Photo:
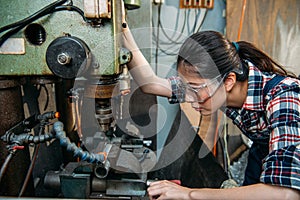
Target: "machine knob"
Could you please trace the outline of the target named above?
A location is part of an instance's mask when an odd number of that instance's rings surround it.
[[[92,54],[89,49],[85,42],[80,39],[76,37],[67,35],[65,36],[59,37],[52,41],[48,47],[46,53],[46,61],[49,68],[53,74],[61,78],[69,79],[73,79],[78,76],[82,76],[90,68],[92,61]]]

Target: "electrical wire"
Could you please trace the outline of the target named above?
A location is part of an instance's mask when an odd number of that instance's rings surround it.
[[[78,13],[79,15],[80,13],[80,15],[85,22],[89,23],[92,21],[88,19],[85,16],[83,11],[79,8],[75,6],[71,5],[62,5],[64,6],[59,6],[54,9],[54,12],[61,11],[74,11]]]
[[[28,17],[19,21],[8,25],[0,28],[0,33],[9,29],[20,26],[24,24],[28,24],[37,19],[41,17],[44,13],[48,13],[57,6],[64,4],[67,0],[60,0],[55,2],[54,2],[51,4],[50,4],[39,11]]]
[[[26,189],[28,184],[31,177],[32,172],[35,165],[39,150],[40,146],[40,144],[37,144],[35,147],[33,157],[32,157],[30,165],[28,170],[23,184],[21,189],[19,193],[19,197],[23,196],[24,193]],[[45,129],[44,130],[44,125],[42,125],[39,130],[39,134],[38,134],[39,136],[42,135]]]
[[[36,162],[36,159],[38,155],[40,144],[37,144],[34,150],[34,153],[28,170],[23,184],[18,197],[24,196],[23,195],[26,189],[28,184],[31,177],[32,172]]]
[[[68,0],[59,0],[45,7],[39,11],[28,17],[23,20],[22,20],[11,25],[9,25],[0,29],[1,30],[0,32],[2,32],[8,30],[8,26],[12,28],[2,36],[1,35],[0,42],[0,46],[9,38],[13,35],[18,32],[23,28],[30,23],[43,16],[52,12],[55,7],[60,5],[66,2]]]
[[[168,52],[165,50],[161,48],[159,48],[160,51],[166,55],[173,56],[179,55],[178,54],[177,52],[179,51]],[[159,55],[161,55],[160,53]]]
[[[159,23],[159,28],[161,28],[162,32],[164,35],[169,41],[170,42],[164,42],[167,44],[182,44],[185,38],[181,39],[182,36],[183,38],[183,36],[182,32],[183,33],[186,26],[186,18],[187,20],[186,10],[184,13],[184,20],[183,25],[180,32],[179,31],[179,35],[176,39],[172,39],[175,35],[177,33],[177,29],[176,28],[172,36],[171,37],[167,34],[163,25],[161,21],[161,17],[159,12],[158,18],[159,16],[160,25]],[[182,41],[178,42],[179,38]],[[178,25],[178,19],[176,24]],[[177,12],[178,14],[181,12]],[[162,42],[161,40],[160,42]]]
[[[202,26],[207,15],[208,10],[206,9],[205,8],[204,16],[198,27],[196,32],[199,32]]]
[[[192,30],[194,30],[191,32],[195,33],[197,23],[197,19],[199,16],[201,12],[200,13],[200,9],[195,9],[195,16],[193,28]]]
[[[178,45],[182,44],[185,40],[186,38],[184,34],[183,33],[187,26],[187,20],[190,16],[190,11],[185,10],[184,15],[184,21],[180,33],[177,38],[173,39],[173,38],[176,34],[178,29],[178,24],[180,12],[178,10],[176,19],[177,21],[174,32],[171,37],[166,31],[162,22],[161,17],[161,8],[159,4],[158,11],[158,20],[156,26],[157,26],[159,30],[156,30],[157,34],[160,34],[160,31],[167,40],[167,41],[161,39],[159,35],[155,35],[155,32],[152,32],[153,37],[153,41],[156,47],[155,56],[155,57],[159,55],[174,56],[178,55],[178,51],[180,48]],[[192,30],[189,31],[189,26],[187,30],[189,34],[194,33],[199,31],[202,26],[207,14],[207,9],[205,9],[205,12],[203,17],[200,23],[197,28],[198,21],[197,20],[201,14],[201,10],[197,9],[196,11],[195,9],[195,17],[193,26]],[[168,46],[167,50],[165,50],[167,49],[162,47],[162,45],[168,45],[172,44],[172,47]],[[153,18],[152,19],[152,24],[155,24]],[[170,49],[174,47],[174,51]],[[187,18],[187,14],[188,12],[188,16]]]
[[[0,33],[4,31],[9,31],[4,34],[4,35],[0,37],[0,46],[9,38],[13,35],[20,31],[22,29],[27,25],[36,20],[48,14],[50,14],[59,11],[74,11],[78,13],[82,16],[83,20],[87,22],[91,22],[84,16],[84,12],[81,9],[77,7],[72,5],[72,1],[70,1],[70,3],[71,4],[62,6],[62,4],[66,2],[68,0],[61,0],[56,2],[55,2],[45,7],[41,10],[26,18],[22,20],[4,27],[0,28]]]
[[[46,110],[49,104],[50,99],[49,101],[50,97],[49,92],[45,84],[41,84],[39,90],[38,88],[39,95],[39,97],[41,93],[41,89],[44,89],[46,94],[46,99],[43,111],[47,111]]]
[[[157,74],[158,70],[158,58],[159,42],[159,29],[161,9],[161,4],[159,4],[158,7],[158,15],[157,28],[157,32],[156,36],[157,38],[156,42],[155,57],[155,74]]]
[[[1,182],[6,170],[7,170],[8,165],[13,156],[14,152],[9,152],[9,154],[6,158],[1,168],[0,173],[0,184]]]

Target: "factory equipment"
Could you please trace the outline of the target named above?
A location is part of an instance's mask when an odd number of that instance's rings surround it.
[[[62,192],[63,197],[78,198],[92,198],[90,197],[107,198],[113,196],[117,198],[126,197],[142,197],[146,195],[146,186],[148,179],[147,174],[154,165],[156,158],[154,153],[144,145],[145,140],[134,138],[128,138],[120,137],[108,138],[104,132],[100,132],[94,137],[94,141],[97,146],[97,151],[95,153],[81,149],[84,147],[79,147],[67,137],[63,127],[63,123],[59,121],[54,122],[52,130],[48,133],[45,132],[46,125],[51,124],[50,119],[59,118],[59,112],[47,112],[43,114],[31,116],[20,122],[7,131],[0,139],[7,143],[7,149],[9,153],[1,169],[0,182],[12,158],[18,150],[23,150],[26,144],[37,144],[49,141],[55,138],[59,140],[61,146],[66,148],[69,152],[73,153],[74,157],[80,158],[80,162],[70,162],[65,166],[63,170],[57,171],[48,171],[43,182],[45,186]],[[38,125],[39,135],[34,136],[30,134],[31,129]]]
[[[122,118],[118,111],[123,108],[112,108],[112,101],[120,101],[120,91],[130,89],[130,79],[125,64],[131,60],[130,52],[121,47],[121,0],[91,0],[23,1],[2,1],[1,16],[2,20],[1,25],[0,52],[1,100],[1,127],[2,143],[1,163],[5,163],[1,175],[1,195],[16,196],[34,196],[32,174],[25,174],[29,166],[32,170],[29,148],[30,144],[39,144],[58,140],[63,148],[63,169],[54,172],[50,170],[45,176],[44,185],[57,190],[65,197],[76,197],[89,198],[96,182],[96,189],[101,185],[101,196],[140,196],[145,195],[145,183],[147,179],[147,172],[154,166],[156,158],[152,141],[146,138],[128,121],[126,127],[120,128],[116,121]],[[25,98],[37,84],[44,88],[48,85],[54,85],[56,102],[54,108],[60,112],[60,125],[54,124],[54,131],[48,133],[44,132],[46,125],[50,129],[53,125],[39,121],[37,116],[43,116],[37,106],[28,103],[28,111],[23,111],[22,92]],[[125,8],[130,9],[140,8],[140,1],[125,1]],[[87,192],[74,191],[78,185]],[[139,182],[144,183],[143,188],[135,189]],[[88,185],[93,182],[92,187],[81,184],[83,178]],[[24,120],[25,112],[33,115]],[[114,188],[122,183],[122,189]],[[12,184],[15,188],[6,186]],[[110,185],[114,186],[113,193]],[[11,106],[6,102],[13,102]]]

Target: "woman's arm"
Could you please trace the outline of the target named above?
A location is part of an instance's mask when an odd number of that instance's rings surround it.
[[[247,200],[252,199],[256,200],[261,199],[283,200],[285,199],[289,200],[296,199],[300,199],[300,192],[297,190],[289,188],[271,185],[263,184],[261,183],[252,185],[233,188],[225,189],[212,189],[208,188],[194,189],[183,187],[171,182],[167,181],[156,181],[158,182],[151,183],[148,189],[148,193],[151,198],[159,200],[168,199],[173,199],[171,200],[180,199],[189,199],[194,200],[209,199],[211,200],[216,199],[233,200],[237,199],[238,200],[245,199]]]
[[[132,54],[132,59],[127,65],[130,71],[130,73],[141,88],[143,92],[147,93],[161,96],[170,97],[172,93],[170,83],[167,79],[161,78],[156,75],[152,69],[150,65],[138,47],[130,30],[125,20],[125,11],[123,5],[122,23],[123,21],[123,46],[129,50]]]

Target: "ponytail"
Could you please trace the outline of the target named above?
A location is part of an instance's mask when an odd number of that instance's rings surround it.
[[[265,53],[257,48],[252,44],[248,42],[244,41],[237,42],[239,49],[238,53],[241,60],[247,60],[254,64],[256,67],[262,71],[266,72],[270,72],[285,76],[287,76],[296,77],[296,75],[291,72],[287,71],[284,67],[275,61],[271,58]]]

